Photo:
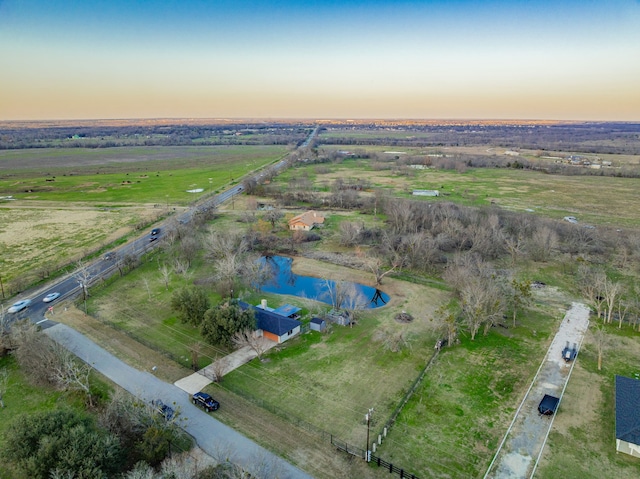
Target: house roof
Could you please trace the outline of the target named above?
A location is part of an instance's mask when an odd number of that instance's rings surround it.
[[[316,324],[323,324],[325,321],[322,319],[317,317],[313,317],[310,322]]]
[[[312,226],[316,224],[323,224],[325,219],[324,217],[320,215],[316,212],[311,210],[294,217],[289,220],[289,225],[297,223],[302,223],[308,226]]]
[[[616,422],[615,426],[616,438],[634,444],[640,445],[640,380],[625,377],[616,375],[615,380],[615,394]]]
[[[238,304],[244,310],[251,308],[254,312],[257,328],[269,332],[278,336],[281,336],[301,325],[300,321],[294,320],[284,316],[250,305],[244,301],[239,301]]]
[[[273,310],[273,312],[282,316],[288,317],[294,314],[295,314],[301,310],[301,308],[289,304],[285,304]]]

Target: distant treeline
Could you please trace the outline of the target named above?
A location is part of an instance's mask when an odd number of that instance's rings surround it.
[[[540,124],[417,124],[395,125],[371,123],[325,125],[315,141],[314,145],[428,147],[479,146],[531,149],[546,151],[569,151],[596,154],[623,154],[640,155],[640,123],[608,122]],[[217,125],[213,124],[183,124],[127,125],[111,126],[105,125],[47,126],[23,128],[0,124],[0,149],[59,147],[104,148],[126,146],[242,145],[300,145],[314,126],[308,123],[259,122]]]
[[[68,126],[21,128],[3,128],[0,123],[0,149],[49,148],[63,147],[68,148],[105,148],[127,146],[246,145],[297,145],[303,142],[313,128],[309,125],[295,124],[261,123],[259,124],[202,125],[95,126]]]
[[[514,125],[408,125],[394,126],[373,124],[356,126],[349,124],[327,126],[325,133],[318,138],[318,144],[399,146],[410,147],[435,147],[476,146],[480,145],[558,151],[572,151],[597,154],[640,154],[640,123],[624,123],[602,122],[597,123],[522,124]]]

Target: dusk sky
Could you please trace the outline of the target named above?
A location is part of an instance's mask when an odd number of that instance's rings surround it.
[[[0,120],[148,118],[356,118],[640,120],[640,0],[474,1],[372,1],[356,0],[326,1],[164,0],[0,0]]]

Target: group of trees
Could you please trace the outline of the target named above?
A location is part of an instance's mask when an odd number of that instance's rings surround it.
[[[235,346],[234,338],[237,334],[246,331],[253,332],[256,328],[255,318],[251,310],[243,310],[235,302],[230,300],[211,307],[207,292],[200,286],[188,286],[178,290],[172,295],[171,302],[172,309],[177,312],[180,320],[199,328],[203,337],[210,343],[231,347]]]
[[[311,125],[292,123],[254,124],[256,123],[216,124],[209,123],[169,124],[164,123],[141,125],[121,125],[75,124],[71,125],[64,122],[58,124],[33,126],[29,128],[6,126],[0,128],[0,149],[37,148],[107,148],[127,146],[172,146],[197,144],[202,145],[285,145],[301,143],[311,131]]]
[[[19,368],[29,381],[44,390],[64,390],[72,397],[84,397],[87,412],[64,407],[16,417],[10,424],[4,440],[5,448],[0,453],[1,460],[30,477],[39,478],[105,478],[126,471],[140,461],[155,467],[165,459],[170,451],[171,444],[188,443],[176,423],[179,419],[179,411],[172,420],[166,420],[152,405],[139,402],[126,393],[116,394],[107,402],[102,390],[96,388],[91,366],[81,361],[66,349],[41,332],[29,320],[9,325],[4,317],[0,328],[3,354],[11,353]],[[0,372],[0,404],[5,407],[3,398],[8,386],[8,371],[4,369]],[[40,396],[29,398],[40,402]]]
[[[408,146],[418,147],[433,146],[469,146],[486,145],[556,151],[579,151],[587,153],[630,154],[640,154],[638,135],[640,125],[631,123],[615,123],[609,122],[597,123],[521,124],[458,123],[442,122],[442,124],[391,124],[384,122],[371,123],[326,125],[326,134],[319,137],[318,144],[347,145],[351,147],[355,145]]]

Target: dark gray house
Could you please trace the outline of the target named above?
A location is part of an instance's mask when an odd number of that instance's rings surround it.
[[[640,380],[625,377],[616,375],[615,380],[615,415],[616,451],[625,453],[636,457],[640,457]]]
[[[243,310],[252,309],[255,315],[257,330],[261,332],[262,336],[278,343],[281,343],[294,336],[300,333],[301,326],[301,322],[265,309],[253,306],[239,300],[238,304]]]

